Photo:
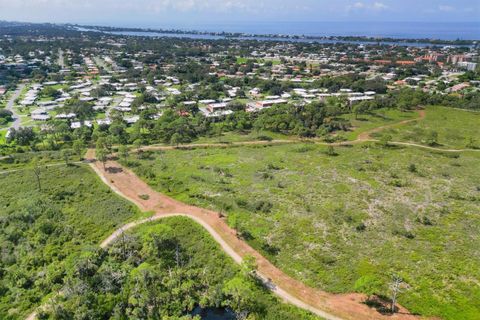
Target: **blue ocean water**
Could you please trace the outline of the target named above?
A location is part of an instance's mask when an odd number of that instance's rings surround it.
[[[170,29],[192,30],[214,32],[240,32],[254,34],[275,34],[296,35],[319,36],[359,36],[422,39],[426,38],[430,39],[453,40],[459,39],[470,40],[480,40],[480,19],[476,22],[447,22],[443,23],[437,22],[338,22],[239,22],[217,23],[203,23],[176,25],[152,25],[150,24],[138,27],[144,27]]]

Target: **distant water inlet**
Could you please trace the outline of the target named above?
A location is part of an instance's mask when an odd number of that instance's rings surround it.
[[[224,40],[229,39],[246,40],[269,41],[299,42],[304,43],[309,43],[332,44],[338,43],[355,44],[362,44],[366,45],[371,44],[376,44],[379,42],[373,41],[350,40],[315,38],[294,37],[266,36],[250,36],[244,35],[235,37],[216,34],[211,34],[207,32],[203,33],[177,32],[165,32],[143,31],[100,31],[96,29],[81,28],[77,28],[78,31],[91,32],[100,32],[108,34],[123,36],[151,37],[154,38],[180,38],[191,39],[214,40]],[[416,42],[400,41],[402,42],[390,41],[382,41],[381,44],[388,45],[406,46],[413,47],[423,47],[444,46],[441,44],[434,44],[420,41]]]
[[[131,26],[137,28],[149,28],[157,30],[199,30],[211,33],[224,32],[263,35],[304,35],[308,37],[353,36],[360,36],[378,38],[407,39],[431,39],[446,40],[450,41],[459,39],[462,40],[480,40],[480,19],[473,22],[358,22],[346,21],[324,22],[289,22],[275,21],[255,22],[251,21],[245,22],[217,23],[203,23],[176,25],[156,25],[148,24]],[[223,36],[212,36],[212,39],[219,39]],[[123,25],[115,26],[121,28],[129,26]],[[204,34],[200,38],[205,39]],[[182,36],[178,34],[175,36]]]

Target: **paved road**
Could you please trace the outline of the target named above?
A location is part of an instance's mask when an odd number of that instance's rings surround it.
[[[110,71],[110,69],[105,62],[102,57],[98,56],[94,56],[93,60],[99,69],[102,68],[107,71]]]
[[[122,102],[124,97],[122,96],[116,96],[115,98],[114,96],[113,102],[111,105],[107,106],[105,114],[105,119],[110,119],[110,115],[113,109],[114,108],[119,107],[120,103]]]
[[[58,59],[57,64],[62,68],[60,69],[65,69],[65,66],[64,53],[62,49],[59,49],[58,54]]]
[[[14,107],[15,101],[20,95],[25,86],[24,84],[20,84],[19,86],[14,93],[10,98],[8,102],[7,101],[6,109],[11,111],[13,114],[14,121],[10,126],[9,128],[19,129],[21,123],[20,118],[20,117],[15,111],[13,107]]]

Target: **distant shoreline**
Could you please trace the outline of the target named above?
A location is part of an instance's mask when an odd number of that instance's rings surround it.
[[[397,27],[394,23],[388,27],[388,22],[385,27],[380,23],[372,23],[371,29],[361,27],[369,24],[359,24],[356,29],[355,25],[346,24],[342,25],[334,22],[332,27],[327,23],[322,23],[310,25],[297,26],[293,28],[279,28],[275,25],[267,24],[267,27],[254,25],[244,26],[225,25],[184,28],[154,27],[138,27],[106,26],[72,23],[39,23],[4,21],[0,20],[0,34],[3,28],[23,26],[45,25],[63,27],[70,31],[91,32],[102,32],[114,35],[161,37],[173,37],[177,36],[187,38],[213,40],[242,40],[279,41],[331,43],[344,43],[373,45],[378,44],[426,47],[427,46],[466,46],[471,47],[480,45],[480,32],[477,39],[476,33],[472,31],[471,23],[455,28],[440,24],[428,24],[428,28],[417,31],[414,25],[399,24]],[[236,27],[246,30],[250,29],[250,32],[236,32]],[[220,30],[232,29],[230,31],[215,31]],[[312,35],[312,31],[319,33]],[[351,29],[356,30],[354,34]]]
[[[480,43],[480,40],[448,40],[424,38],[404,38],[382,37],[358,36],[324,36],[302,35],[268,34],[264,34],[237,32],[227,32],[223,31],[219,32],[191,30],[152,28],[117,27],[103,26],[96,26],[73,24],[67,24],[67,26],[75,28],[80,31],[93,31],[109,33],[119,33],[123,32],[128,33],[153,33],[168,35],[192,35],[218,37],[218,39],[234,39],[283,40],[323,41],[330,42],[363,43],[394,44],[404,45],[413,44],[422,44],[435,46],[442,45],[465,46],[473,46]]]

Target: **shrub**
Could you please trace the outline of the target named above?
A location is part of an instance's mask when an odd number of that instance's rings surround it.
[[[338,152],[337,154],[333,146],[329,145],[327,148],[326,153],[329,156],[337,156],[338,154]]]
[[[313,151],[315,149],[314,146],[308,145],[303,145],[301,146],[300,146],[294,149],[294,152],[301,153],[305,153],[311,151]]]
[[[257,140],[262,141],[272,141],[273,139],[272,137],[265,135],[260,135],[256,137]]]
[[[138,195],[139,198],[143,200],[145,200],[145,201],[150,199],[150,196],[146,194],[141,194],[143,195]]]
[[[282,169],[278,166],[274,164],[270,163],[268,164],[267,165],[267,169],[272,170],[279,170]]]
[[[360,224],[356,226],[356,230],[360,232],[364,231],[366,230],[366,226],[363,222],[361,223]]]
[[[260,200],[254,203],[254,210],[258,212],[269,213],[273,207],[273,204],[268,201],[264,200]]]

